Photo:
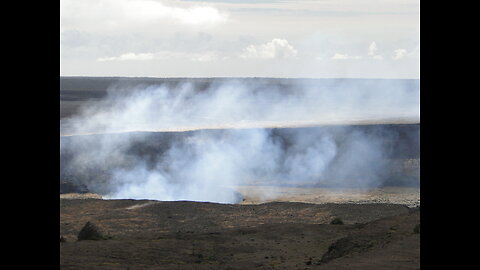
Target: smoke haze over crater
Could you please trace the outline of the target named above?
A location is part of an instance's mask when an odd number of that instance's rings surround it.
[[[418,80],[329,80],[309,81],[295,80],[293,84],[285,86],[274,82],[257,84],[253,81],[244,83],[239,78],[212,83],[203,89],[197,89],[193,83],[183,83],[174,87],[162,85],[138,85],[122,86],[122,84],[113,85],[108,91],[106,98],[85,105],[79,115],[63,122],[62,135],[135,131],[173,131],[212,128],[261,127],[337,124],[347,124],[362,121],[390,121],[419,122],[419,97]]]
[[[181,83],[174,87],[160,84],[114,85],[108,89],[107,97],[85,104],[78,115],[61,121],[61,153],[63,157],[62,170],[63,177],[87,186],[89,190],[114,198],[155,199],[160,200],[189,200],[231,203],[237,200],[233,188],[238,185],[259,184],[288,185],[292,186],[326,184],[342,187],[352,186],[367,187],[382,185],[389,173],[387,158],[392,158],[393,149],[400,134],[396,131],[381,128],[357,129],[343,125],[365,122],[390,122],[419,123],[419,97],[418,80],[332,80],[318,81],[298,80],[287,86],[275,83],[258,84],[253,81],[231,79],[212,83],[200,89],[193,83]],[[418,144],[418,129],[414,129],[408,135]],[[293,128],[275,129],[275,127],[298,127],[303,126],[323,126],[319,128]]]

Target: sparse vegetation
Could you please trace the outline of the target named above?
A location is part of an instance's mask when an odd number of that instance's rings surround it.
[[[342,220],[339,218],[337,217],[333,219],[330,223],[332,225],[342,225],[344,224]]]
[[[132,206],[132,201],[121,200],[61,199],[61,209],[60,236],[66,238],[66,243],[60,243],[60,268],[90,269],[100,267],[112,269],[131,268],[153,269],[161,265],[180,270],[201,269],[299,269],[323,267],[334,269],[348,261],[350,269],[360,269],[366,256],[372,256],[374,267],[387,264],[399,269],[417,269],[419,260],[419,239],[413,233],[413,229],[419,222],[420,211],[411,212],[402,205],[370,204],[313,204],[282,202],[253,205],[233,205],[196,202],[158,202],[147,208],[125,209]],[[97,231],[100,241],[77,241],[77,236],[84,225],[90,231]],[[335,217],[348,218],[341,226],[329,225]],[[113,234],[115,241],[103,240],[107,234]],[[385,236],[393,227],[397,228],[390,238]],[[384,246],[389,248],[380,254],[374,251]],[[232,223],[224,223],[225,217],[236,221]],[[393,255],[399,260],[390,262]],[[294,211],[303,214],[291,216]],[[86,213],[92,214],[88,220]],[[356,226],[360,222],[365,226]]]
[[[99,240],[106,239],[106,238],[100,231],[97,226],[90,222],[90,221],[88,222],[87,222],[81,230],[78,235],[78,239],[79,241],[84,240]]]

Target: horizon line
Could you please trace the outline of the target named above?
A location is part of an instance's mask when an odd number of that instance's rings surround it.
[[[281,77],[247,76],[214,76],[210,77],[192,76],[164,77],[142,76],[106,76],[84,75],[60,75],[60,77],[91,78],[135,78],[158,79],[230,79],[234,78],[239,79],[360,79],[383,80],[420,80],[420,78],[379,78],[357,77]]]

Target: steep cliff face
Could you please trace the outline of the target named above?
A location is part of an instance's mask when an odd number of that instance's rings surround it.
[[[76,184],[70,179],[61,179],[60,182],[60,194],[73,193],[88,193],[88,190],[86,186],[80,184]]]
[[[420,158],[406,158],[404,159],[392,159],[391,162],[391,168],[392,174],[402,174],[408,176],[416,177],[419,176],[420,170]]]
[[[418,186],[420,182],[419,124],[406,125],[374,125],[268,129],[269,137],[282,152],[277,170],[282,170],[282,165],[292,152],[298,156],[300,151],[309,151],[309,143],[314,143],[326,134],[333,138],[335,153],[324,170],[317,177],[309,173],[309,179],[298,179],[294,182],[284,179],[278,179],[279,173],[273,173],[263,179],[264,184],[275,185],[333,187],[370,187],[393,186]],[[112,188],[111,183],[112,171],[119,168],[130,168],[139,162],[151,169],[168,166],[171,160],[165,160],[165,154],[173,148],[185,144],[200,133],[207,137],[221,137],[226,130],[204,130],[200,131],[176,132],[161,132],[143,133],[130,142],[122,151],[109,153],[102,159],[89,160],[88,149],[94,149],[97,142],[103,141],[124,136],[134,136],[130,134],[74,136],[62,137],[60,182],[62,193],[77,192],[85,192],[108,193]],[[306,134],[311,137],[308,142],[298,140]],[[245,130],[228,130],[228,132],[249,132]],[[358,146],[357,137],[361,138],[362,145]],[[256,184],[263,183],[258,179],[254,179]],[[82,155],[82,161],[78,162],[78,155]],[[189,147],[184,147],[183,151],[187,151]],[[244,184],[253,184],[245,180]],[[322,147],[317,154],[321,155]],[[302,162],[309,162],[306,158]],[[301,161],[298,166],[303,166]],[[299,176],[304,175],[300,171]]]
[[[74,191],[107,194],[120,185],[136,183],[135,190],[155,181],[160,182],[156,187],[172,184],[179,190],[194,180],[193,191],[201,187],[206,190],[223,183],[227,186],[252,185],[341,187],[419,186],[420,127],[418,114],[418,80],[335,79],[215,78],[140,78],[60,77],[61,192]],[[206,178],[212,185],[204,186]],[[103,128],[113,123],[114,128]],[[162,102],[150,104],[153,99]]]

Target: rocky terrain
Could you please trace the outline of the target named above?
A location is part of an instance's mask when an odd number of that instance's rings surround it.
[[[144,200],[109,200],[60,198],[60,269],[420,269],[420,240],[419,235],[420,209],[397,204],[368,203],[364,204],[317,204],[286,202],[274,202],[259,204],[222,204],[182,201],[168,202]],[[98,240],[78,240],[78,235],[87,222],[93,223],[104,238]]]

